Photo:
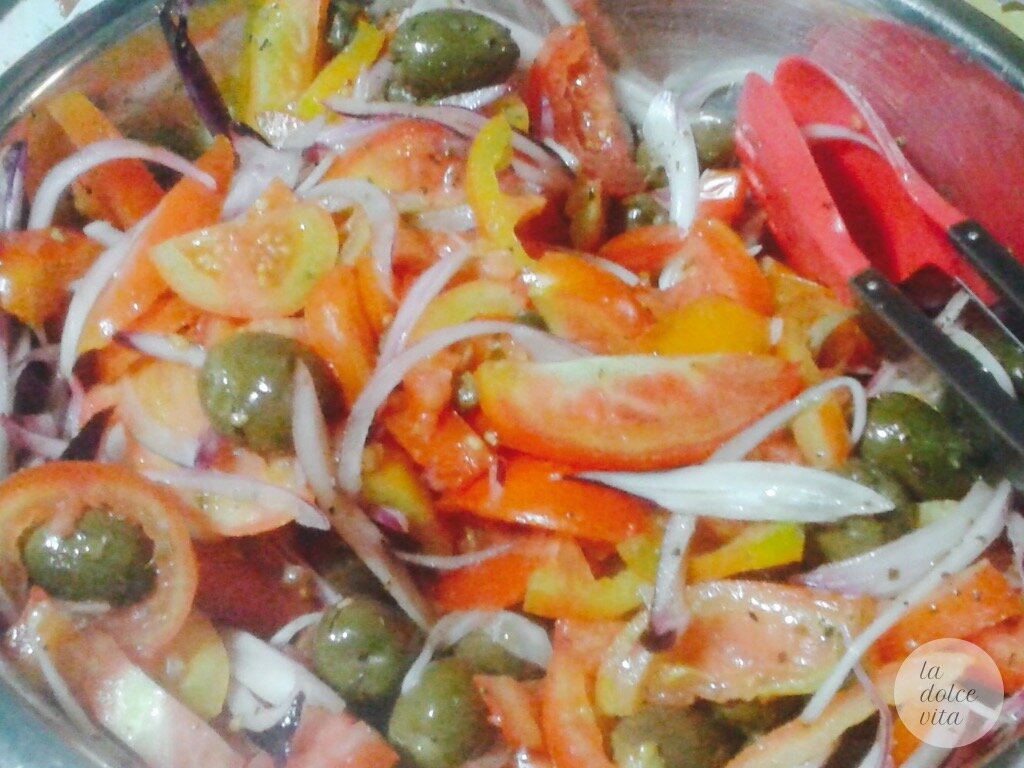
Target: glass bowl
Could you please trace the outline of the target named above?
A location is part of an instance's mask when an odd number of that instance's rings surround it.
[[[959,0],[626,0],[604,0],[604,10],[615,19],[635,66],[658,79],[667,75],[692,74],[727,57],[777,56],[804,51],[815,27],[867,16],[894,18],[933,32],[966,51],[1024,93],[1024,42],[989,18]],[[0,75],[0,146],[18,137],[22,118],[41,100],[72,87],[87,93],[129,136],[175,144],[185,142],[197,129],[194,113],[171,63],[156,23],[156,9],[152,0],[99,0],[95,7],[73,19]],[[138,763],[125,749],[103,737],[81,735],[54,707],[20,681],[7,661],[0,655],[0,768],[72,768],[133,766]],[[210,68],[218,79],[230,78],[243,38],[242,12],[244,0],[206,0],[191,10],[190,29]],[[1003,768],[1024,765],[1024,745],[1020,745],[989,764]],[[519,15],[526,24],[537,21],[540,1],[526,0]],[[492,0],[507,13],[511,0]],[[25,7],[37,0],[20,0]]]

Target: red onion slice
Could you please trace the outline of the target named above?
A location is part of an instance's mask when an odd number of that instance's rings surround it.
[[[1011,493],[1009,481],[1003,480],[993,489],[981,481],[977,482],[960,503],[974,509],[981,507],[962,539],[929,571],[915,583],[895,597],[853,641],[842,658],[808,703],[801,715],[802,720],[811,721],[819,717],[841,687],[846,678],[870,647],[904,615],[933,592],[949,574],[958,573],[976,560],[1001,533],[1005,525],[1007,506]]]
[[[1024,586],[1024,517],[1018,512],[1008,514],[1006,526],[1006,532],[1013,554],[1013,566],[1020,583]]]
[[[386,57],[380,59],[368,68],[364,68],[358,76],[352,92],[352,99],[359,101],[370,101],[382,99],[385,94],[387,84],[390,80],[394,65],[392,61]]]
[[[487,86],[471,91],[459,93],[447,96],[434,102],[437,106],[451,106],[474,111],[491,104],[512,91],[511,86],[507,83],[499,83],[494,85]]]
[[[737,461],[704,464],[660,472],[585,472],[578,476],[598,482],[649,500],[676,514],[699,515],[744,521],[833,522],[854,515],[872,515],[893,509],[893,503],[868,487],[829,472],[796,465],[769,462]]]
[[[482,336],[505,334],[524,346],[534,359],[544,362],[561,361],[587,356],[587,352],[580,347],[533,328],[508,322],[479,320],[449,327],[430,334],[377,369],[352,407],[338,451],[338,485],[349,494],[357,494],[361,484],[361,466],[363,449],[377,411],[414,366],[455,343]]]
[[[950,328],[945,331],[950,339],[955,344],[975,358],[984,371],[989,373],[1000,387],[1005,392],[1013,399],[1017,398],[1013,383],[1008,372],[991,351],[982,344],[975,336],[960,328]]]
[[[805,138],[812,142],[825,141],[846,141],[863,146],[880,155],[882,149],[873,141],[861,133],[841,125],[818,123],[803,125],[802,132]]]
[[[414,212],[413,219],[417,227],[425,230],[451,234],[456,234],[473,231],[476,227],[475,217],[471,206],[463,204],[443,209]]]
[[[452,571],[480,564],[507,552],[512,548],[512,544],[506,543],[479,550],[458,555],[447,556],[443,555],[435,555],[398,551],[394,553],[398,559],[413,565],[438,571]]]
[[[398,211],[388,194],[368,181],[355,179],[324,181],[303,193],[302,198],[313,200],[332,213],[341,211],[357,205],[361,207],[369,220],[372,234],[371,241],[371,256],[382,287],[389,297],[393,297],[392,254],[398,227]]]
[[[669,216],[672,222],[685,232],[689,230],[696,217],[699,200],[699,163],[695,141],[688,117],[678,98],[671,91],[660,91],[649,105],[642,126],[642,134],[654,159],[665,168],[668,179],[670,197]]]
[[[190,468],[196,466],[200,445],[200,435],[183,433],[177,431],[153,417],[139,399],[131,380],[123,385],[117,411],[129,433],[144,447],[161,457],[182,467]]]
[[[853,417],[851,427],[851,441],[854,445],[859,441],[866,423],[867,413],[867,398],[863,385],[853,377],[837,377],[805,390],[799,396],[768,414],[718,448],[707,461],[713,463],[728,461],[737,461],[742,459],[776,431],[785,426],[805,409],[821,402],[834,391],[845,388],[849,390],[853,400]]]
[[[38,457],[50,460],[57,460],[63,454],[67,447],[68,441],[58,438],[37,433],[21,425],[12,416],[2,415],[0,419],[0,427],[3,431],[6,441],[11,447],[25,449]]]
[[[856,768],[889,768],[891,761],[893,722],[890,709],[879,693],[878,689],[866,673],[859,662],[853,669],[854,675],[866,692],[879,713],[879,720],[875,740],[868,752]]]
[[[28,224],[29,229],[41,229],[50,225],[61,196],[66,188],[80,176],[98,166],[115,160],[128,159],[137,159],[163,165],[212,189],[216,187],[216,181],[212,177],[181,156],[166,149],[152,146],[130,139],[113,139],[92,143],[54,166],[44,178],[36,192]]]
[[[287,623],[275,632],[269,640],[270,645],[275,646],[285,646],[291,643],[294,638],[303,630],[315,625],[319,622],[324,615],[324,611],[318,611],[299,616]]]
[[[114,341],[154,359],[185,365],[197,369],[202,368],[207,354],[205,348],[190,342],[184,337],[178,334],[168,334],[141,332],[118,332],[113,337]]]
[[[690,615],[682,594],[682,575],[687,550],[696,526],[696,515],[674,515],[667,523],[660,549],[650,619],[650,628],[656,647],[670,647],[677,636],[684,632],[689,622]]]
[[[409,336],[429,304],[447,285],[469,260],[470,250],[466,247],[447,250],[437,261],[419,275],[409,290],[396,312],[392,323],[381,342],[379,364],[385,364],[394,358],[406,346]]]
[[[125,233],[115,227],[109,222],[100,220],[90,222],[83,227],[83,234],[99,243],[105,248],[109,248],[118,244],[124,238]]]
[[[25,172],[27,157],[27,144],[23,141],[16,141],[4,149],[0,157],[0,232],[22,229],[24,210],[25,194]]]
[[[628,286],[633,287],[639,286],[643,282],[639,276],[625,267],[613,261],[602,257],[582,253],[581,257],[586,261],[616,277]]]
[[[224,496],[235,500],[257,504],[271,509],[285,512],[300,525],[320,530],[328,530],[330,525],[326,515],[318,508],[295,493],[285,488],[251,478],[238,476],[211,470],[184,470],[176,471],[148,471],[141,473],[152,481],[171,486],[175,490]]]
[[[325,508],[330,508],[334,501],[335,491],[333,474],[330,467],[329,455],[330,451],[327,427],[319,401],[314,381],[306,366],[300,362],[296,367],[293,386],[292,423],[292,435],[296,458],[319,504]]]
[[[239,163],[223,205],[222,216],[226,219],[232,219],[251,208],[274,180],[279,180],[292,189],[298,184],[300,174],[305,164],[300,151],[279,149],[269,146],[254,138],[246,136],[237,138],[234,143]]]

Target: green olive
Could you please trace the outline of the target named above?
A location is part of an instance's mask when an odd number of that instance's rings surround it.
[[[50,532],[45,524],[32,530],[22,543],[22,558],[30,580],[54,597],[75,601],[100,601],[119,606],[136,602],[152,590],[155,574],[151,561],[152,545],[139,527],[103,510],[89,510],[84,513],[71,533],[63,536]]]
[[[903,393],[889,393],[873,399],[869,405],[868,421],[860,447],[861,457],[882,467],[922,500],[961,497],[969,488],[976,474],[970,459],[971,448],[968,442],[939,411],[917,397]]]
[[[644,764],[644,753],[656,749],[665,768],[720,768],[737,752],[743,740],[738,732],[709,713],[696,707],[682,708],[663,706],[650,706],[617,722],[611,736],[613,754],[617,765]]]
[[[321,405],[329,415],[336,411],[338,400],[331,375],[322,360],[308,348],[291,338],[266,332],[241,332],[231,336],[210,349],[199,377],[199,393],[204,408],[217,432],[240,444],[259,452],[285,451],[292,447],[292,410],[294,373],[300,359],[313,375]]]
[[[664,224],[669,221],[668,211],[654,196],[648,193],[639,193],[625,198],[621,201],[622,219],[622,228],[627,231],[644,226]]]
[[[396,612],[375,600],[358,597],[347,599],[326,613],[317,626],[313,643],[313,661],[316,672],[344,698],[354,704],[375,705],[391,700],[396,693],[404,675],[415,656],[418,644],[418,633],[411,624]]]
[[[488,720],[486,707],[473,683],[471,666],[461,659],[449,657],[431,662],[416,686],[398,698],[392,713],[388,728],[389,739],[409,763],[417,768],[453,768],[484,751],[492,743],[494,735]]]
[[[705,168],[722,167],[732,163],[735,155],[734,124],[732,119],[726,118],[714,111],[702,111],[690,122],[701,167]]]
[[[344,597],[364,596],[387,601],[388,596],[380,581],[354,552],[346,548],[340,548],[331,554],[317,570],[328,583]]]
[[[468,663],[475,673],[508,676],[518,679],[526,679],[539,676],[543,671],[529,662],[511,653],[501,644],[497,642],[484,632],[479,631],[469,633],[454,646],[454,655]]]
[[[483,87],[506,79],[514,70],[519,58],[519,50],[508,29],[487,17],[471,11],[455,9],[439,9],[418,14],[408,19],[399,26],[391,42],[390,51],[395,67],[396,81],[419,99],[438,98]]]

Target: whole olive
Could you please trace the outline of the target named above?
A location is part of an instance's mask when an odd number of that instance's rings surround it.
[[[418,768],[453,768],[484,751],[492,743],[494,735],[488,720],[486,706],[473,684],[471,667],[462,659],[450,657],[431,662],[416,686],[398,698],[389,721],[388,737],[407,761]]]
[[[638,754],[644,749],[656,748],[664,768],[719,768],[727,763],[743,742],[743,737],[734,729],[704,710],[695,707],[683,708],[664,706],[649,706],[619,721],[612,732],[611,741],[616,765],[629,765],[640,759]]]
[[[529,662],[511,653],[501,644],[482,631],[470,633],[457,642],[454,648],[454,655],[458,658],[465,660],[471,667],[474,673],[509,676],[518,679],[525,679],[538,676],[543,671]]]
[[[471,11],[458,9],[437,9],[414,15],[399,26],[391,42],[390,51],[394,64],[396,81],[418,99],[438,98],[457,93],[472,90],[502,81],[512,73],[519,58],[519,49],[507,28],[487,17]]]
[[[291,338],[267,332],[241,332],[232,335],[210,349],[199,377],[199,392],[202,405],[217,432],[240,444],[259,452],[285,451],[292,447],[292,415],[295,369],[301,359],[314,378],[321,406],[329,415],[336,412],[338,400],[331,375],[323,362],[313,351]]]
[[[622,199],[621,203],[622,229],[630,230],[645,226],[664,224],[669,221],[668,210],[650,193],[639,193]]]
[[[860,453],[863,458],[883,468],[922,500],[961,497],[968,489],[976,474],[970,460],[971,449],[968,442],[939,411],[919,398],[903,393],[889,393],[873,399],[869,405],[867,425],[860,446]]]
[[[70,534],[63,536],[53,533],[44,525],[33,529],[22,543],[22,559],[30,580],[56,598],[75,601],[100,601],[119,606],[136,602],[152,590],[155,576],[151,562],[152,544],[139,527],[104,510],[86,510]]]
[[[376,705],[390,700],[397,693],[398,687],[414,657],[418,643],[418,632],[405,618],[381,603],[363,596],[346,599],[326,613],[317,626],[313,643],[313,660],[316,673],[351,703],[363,705]]]

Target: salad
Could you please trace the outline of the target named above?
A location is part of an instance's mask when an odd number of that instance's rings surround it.
[[[794,233],[774,230],[772,191],[750,173],[757,151],[734,142],[738,94],[771,78],[775,61],[669,91],[635,70],[596,4],[550,1],[540,30],[476,0],[390,4],[257,0],[248,7],[243,52],[229,82],[216,83],[190,36],[185,5],[167,4],[159,19],[201,137],[184,151],[123,135],[101,104],[74,90],[57,95],[24,118],[4,150],[0,210],[0,615],[6,660],[87,735],[109,734],[147,767],[422,768],[734,768],[972,765],[1017,736],[1024,705],[1024,521],[1000,469],[1005,449],[920,362],[887,360],[866,332],[845,287],[789,264]],[[953,753],[922,742],[897,716],[892,692],[897,671],[915,647],[943,637],[969,641],[993,658],[1006,693],[1001,716],[987,738]],[[1024,351],[981,322],[966,293],[949,284],[935,321],[1010,393],[1024,393]],[[817,124],[803,128],[822,168],[850,145],[878,158],[856,125]],[[899,270],[922,261],[895,244],[888,255]],[[870,225],[848,217],[855,237]]]

